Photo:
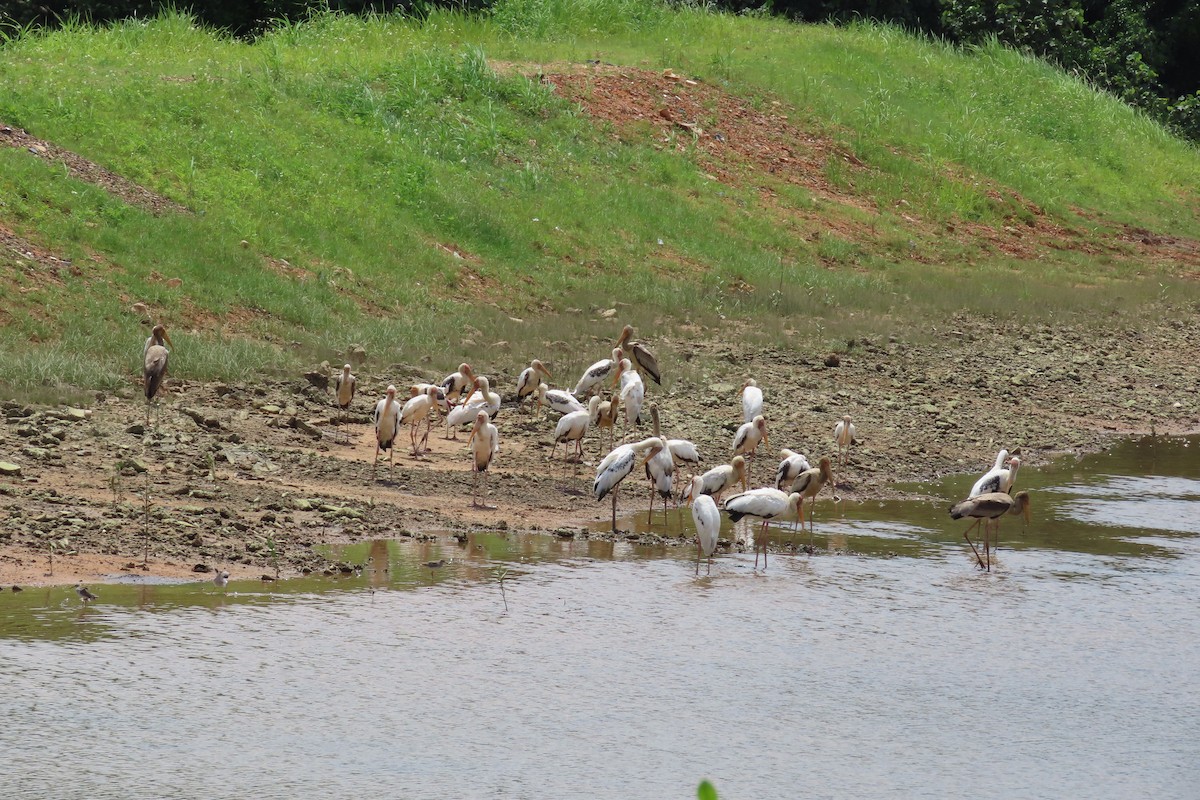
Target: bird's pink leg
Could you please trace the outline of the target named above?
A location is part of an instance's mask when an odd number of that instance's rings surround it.
[[[612,495],[612,532],[617,534],[616,522],[617,500],[617,489],[615,486]]]
[[[979,525],[981,520],[977,520],[969,526],[964,533],[964,537],[972,549],[977,558],[977,561],[980,568],[986,568],[974,543],[970,539],[968,534],[971,529]]]

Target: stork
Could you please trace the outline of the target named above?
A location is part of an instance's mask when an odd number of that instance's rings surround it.
[[[639,442],[624,444],[613,449],[598,465],[593,486],[593,495],[598,502],[611,494],[612,500],[612,532],[617,533],[616,522],[617,496],[620,484],[634,470],[638,456],[653,447],[658,440],[654,438],[649,438]]]
[[[702,480],[700,476],[692,478],[692,486],[689,495],[689,502],[696,531],[697,558],[695,575],[698,575],[701,556],[706,556],[708,560],[708,573],[711,574],[712,557],[718,541],[720,526],[720,514],[712,497],[702,493]]]
[[[817,495],[827,484],[832,486],[835,482],[830,459],[823,456],[819,461],[818,466],[801,472],[792,482],[792,492],[799,493],[803,499],[811,499],[809,518],[810,540],[810,548],[812,544],[813,526],[813,517]],[[803,504],[800,508],[799,520],[802,528],[804,523]]]
[[[1030,518],[1030,504],[1028,492],[1022,490],[1015,497],[1003,492],[989,492],[960,501],[950,508],[950,514],[953,520],[969,517],[975,520],[964,532],[964,537],[973,550],[980,568],[990,571],[990,552],[988,548],[988,525],[992,523],[998,524],[999,518],[1006,514],[1022,515],[1028,524]],[[975,545],[969,538],[969,531],[982,523],[984,527],[984,540],[987,557],[986,567]]]
[[[776,472],[775,487],[780,490],[785,490],[785,485],[789,485],[797,478],[799,474],[811,468],[806,456],[786,448],[780,450],[782,459]]]
[[[720,502],[720,497],[722,493],[736,482],[740,480],[743,492],[748,491],[748,478],[745,459],[743,456],[735,456],[730,464],[720,465],[709,470],[697,477],[700,481],[699,488],[701,494],[713,496],[715,502]],[[691,488],[695,490],[696,485],[694,481]]]
[[[547,405],[552,410],[560,414],[568,414],[585,409],[584,404],[572,394],[564,390],[550,389],[544,384],[539,384],[536,391],[537,395],[537,405],[539,409],[543,405]]]
[[[683,465],[695,466],[699,465],[701,458],[694,443],[686,439],[670,438],[663,437],[666,441],[675,466],[676,476],[678,480],[680,470]],[[652,422],[653,436],[661,436],[659,412],[657,404],[652,402],[649,406]]]
[[[767,487],[747,491],[729,498],[725,504],[725,509],[734,523],[747,516],[759,517],[762,521],[760,534],[755,541],[755,569],[757,569],[758,553],[761,544],[763,555],[764,570],[767,564],[767,532],[769,520],[789,513],[795,513],[803,497],[797,492],[788,493]]]
[[[754,379],[748,379],[744,384],[742,391],[742,403],[744,422],[752,422],[756,416],[762,415],[763,409],[763,394],[761,390]]]
[[[553,459],[554,452],[558,443],[568,444],[567,451],[571,442],[575,442],[577,461],[581,462],[583,457],[582,450],[582,441],[589,428],[592,415],[601,402],[599,396],[592,396],[589,401],[589,408],[571,412],[562,416],[557,423],[554,435],[554,443],[549,461]],[[564,452],[564,459],[568,456]]]
[[[580,379],[572,393],[577,397],[585,397],[594,387],[602,385],[617,368],[622,358],[622,352],[620,348],[613,348],[611,358],[601,360],[589,366]]]
[[[850,415],[846,415],[835,425],[834,434],[835,440],[838,447],[838,457],[839,469],[848,466],[850,447],[856,440],[856,428],[852,422]]]
[[[146,341],[144,347],[144,367],[143,371],[144,391],[147,403],[146,418],[146,423],[149,427],[151,405],[161,386],[167,372],[169,353],[166,344],[173,345],[163,325],[159,324],[153,327],[151,334]]]
[[[355,395],[357,382],[356,378],[351,372],[351,364],[345,364],[341,373],[335,380],[335,403],[342,413],[342,420],[344,421],[346,412],[349,408]]]
[[[497,427],[490,422],[486,411],[480,410],[475,417],[475,422],[467,443],[472,455],[473,485],[472,506],[487,509],[495,508],[486,504],[487,490],[487,471],[495,456],[499,451],[499,440]],[[482,472],[483,476],[484,503],[480,504],[477,498],[478,479]]]
[[[476,376],[471,366],[464,362],[459,365],[458,371],[446,376],[441,383],[445,393],[447,401],[452,405],[456,404],[460,401],[462,394],[469,386],[473,386]]]
[[[649,375],[655,383],[661,385],[661,375],[656,358],[651,351],[638,341],[631,341],[634,330],[631,325],[625,325],[617,342],[616,347],[628,352],[639,369]]]
[[[392,468],[394,457],[393,443],[398,431],[401,406],[395,399],[396,389],[394,385],[389,385],[386,390],[385,397],[377,402],[374,413],[374,422],[377,445],[373,465],[372,479],[375,478],[379,453],[381,449],[389,451],[389,473]]]
[[[532,400],[539,391],[541,384],[539,375],[552,380],[551,374],[539,359],[533,359],[528,367],[520,373],[517,384],[518,409],[522,406],[526,400]]]

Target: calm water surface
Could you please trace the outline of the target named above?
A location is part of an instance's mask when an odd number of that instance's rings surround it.
[[[726,798],[991,797],[1200,797],[1200,614],[1200,440],[1142,441],[1049,471],[1021,470],[1020,483],[1034,495],[1034,523],[1005,520],[995,572],[981,574],[944,508],[969,488],[971,476],[926,488],[947,502],[848,504],[818,508],[817,541],[845,551],[841,556],[773,556],[766,574],[752,572],[753,554],[719,556],[709,577],[694,577],[690,549],[479,533],[465,544],[370,542],[339,553],[368,567],[360,577],[232,585],[225,596],[206,585],[97,587],[101,602],[84,609],[69,587],[0,594],[0,791],[4,798],[327,797],[685,798],[707,776]],[[420,565],[440,557],[454,559],[438,571]]]

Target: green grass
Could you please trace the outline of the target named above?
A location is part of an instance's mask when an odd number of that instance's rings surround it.
[[[171,369],[178,377],[239,379],[271,366],[290,368],[364,344],[377,367],[434,356],[433,372],[468,356],[508,367],[562,341],[558,364],[572,368],[591,358],[573,346],[614,332],[588,312],[621,304],[621,318],[649,326],[671,317],[715,325],[722,316],[754,320],[765,342],[800,336],[834,341],[862,332],[910,327],[960,311],[1095,320],[1098,312],[1134,313],[1146,304],[1196,301],[1193,283],[1116,251],[1096,257],[1056,250],[1019,262],[969,239],[941,236],[939,226],[968,222],[997,228],[1032,214],[1011,192],[1080,230],[1122,222],[1181,237],[1200,238],[1200,161],[1196,151],[1141,115],[1044,64],[995,46],[967,52],[881,26],[806,26],[631,0],[509,0],[489,18],[436,10],[428,18],[319,16],[246,43],[196,28],[181,14],[96,29],[75,23],[57,32],[27,31],[0,46],[0,119],[74,150],[193,209],[194,214],[153,216],[20,151],[0,148],[0,222],[76,265],[51,280],[0,249],[0,323],[0,383],[15,391],[118,386],[134,376],[144,330],[127,308],[143,300],[170,326],[180,352]],[[491,69],[488,59],[534,63],[592,59],[690,73],[758,104],[780,101],[794,124],[832,138],[867,165],[857,170],[831,158],[823,177],[872,201],[870,210],[841,207],[763,174],[732,187],[712,182],[692,153],[658,149],[650,136],[610,136],[539,82]],[[281,258],[297,269],[286,274],[267,267]],[[779,202],[764,204],[758,188],[773,189]],[[503,354],[489,349],[500,338],[511,344]]]

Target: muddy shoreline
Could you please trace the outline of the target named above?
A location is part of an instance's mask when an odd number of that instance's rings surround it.
[[[136,384],[115,394],[99,394],[89,408],[41,407],[10,401],[0,404],[0,460],[20,466],[20,475],[0,475],[0,587],[101,582],[121,573],[201,580],[212,577],[196,568],[227,569],[238,579],[348,570],[319,556],[313,546],[377,538],[430,537],[481,528],[575,536],[609,536],[586,531],[587,524],[607,519],[610,507],[589,497],[598,445],[589,433],[584,465],[547,461],[556,414],[536,418],[515,408],[515,379],[525,364],[507,355],[476,368],[491,377],[506,402],[497,419],[502,444],[490,483],[492,509],[472,508],[465,432],[455,442],[435,428],[428,455],[416,459],[407,451],[407,432],[399,438],[394,468],[381,464],[377,480],[370,479],[374,442],[368,412],[388,382],[403,386],[452,370],[366,364],[357,371],[361,387],[348,420],[341,424],[317,376],[234,384],[169,382],[159,421],[148,430]],[[1179,314],[1139,320],[1103,335],[1083,329],[957,318],[918,341],[861,338],[837,352],[805,352],[803,340],[772,348],[751,347],[707,330],[641,335],[663,362],[664,386],[649,385],[647,394],[661,409],[665,435],[695,440],[709,468],[727,459],[734,430],[740,423],[740,385],[753,376],[764,389],[771,447],[751,467],[754,486],[768,483],[781,446],[815,457],[835,452],[831,429],[844,412],[853,416],[861,438],[837,491],[845,503],[904,496],[893,484],[985,470],[999,447],[1022,447],[1025,470],[1062,454],[1096,452],[1120,436],[1139,433],[1182,434],[1200,431],[1200,364],[1187,354],[1200,352],[1200,338]],[[647,506],[645,483],[630,478],[619,508],[625,515]],[[556,374],[573,380],[576,355],[539,353]]]

